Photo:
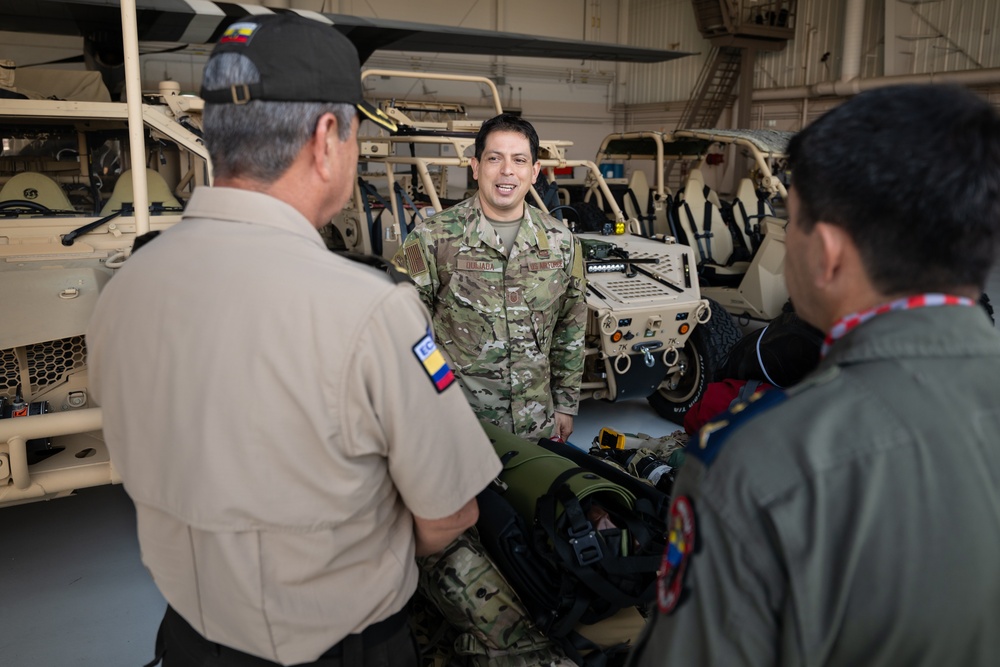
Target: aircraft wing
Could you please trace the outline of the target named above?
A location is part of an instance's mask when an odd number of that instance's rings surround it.
[[[689,55],[685,52],[641,48],[605,43],[552,38],[531,35],[314,12],[303,10],[269,8],[208,0],[135,0],[139,41],[203,44],[213,43],[231,22],[251,14],[279,12],[294,12],[329,23],[348,37],[357,47],[362,63],[377,50],[393,50],[438,53],[515,56],[648,63],[661,62]],[[9,31],[82,36],[95,41],[108,42],[120,33],[120,6],[118,0],[0,0],[0,28]]]

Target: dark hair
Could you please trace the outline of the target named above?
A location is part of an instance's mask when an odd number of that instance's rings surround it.
[[[481,159],[484,150],[487,137],[493,132],[501,131],[518,132],[529,140],[532,164],[538,160],[539,139],[536,131],[529,122],[518,116],[511,114],[503,113],[483,122],[476,137],[475,144],[475,159]]]
[[[800,202],[800,223],[808,232],[818,220],[845,228],[857,246],[870,280],[884,294],[948,291],[956,287],[984,285],[1000,241],[1000,116],[984,99],[957,85],[910,85],[876,89],[857,96],[821,117],[793,138],[789,146],[792,183]]]

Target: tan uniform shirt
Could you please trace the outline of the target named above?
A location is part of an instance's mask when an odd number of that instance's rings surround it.
[[[411,513],[431,520],[455,513],[499,472],[500,464],[457,384],[438,377],[428,315],[411,285],[394,285],[386,275],[328,252],[316,230],[293,208],[264,194],[208,187],[195,192],[182,222],[137,252],[104,288],[87,335],[93,391],[104,412],[104,431],[113,460],[136,507],[143,560],[169,603],[207,639],[284,664],[312,661],[340,639],[402,609],[417,583]]]

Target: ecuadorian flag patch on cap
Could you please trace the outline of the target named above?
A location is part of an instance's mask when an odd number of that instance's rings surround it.
[[[412,349],[439,393],[443,391],[454,382],[455,376],[441,353],[436,346],[432,335],[429,330],[427,335],[414,345]]]
[[[247,43],[260,24],[249,22],[237,22],[230,25],[224,32],[220,39],[220,43]]]

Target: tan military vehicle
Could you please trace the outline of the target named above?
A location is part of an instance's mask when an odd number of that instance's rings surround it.
[[[8,77],[0,103],[0,289],[0,507],[66,495],[76,489],[119,481],[101,435],[101,412],[89,395],[84,334],[100,289],[131,252],[136,236],[177,223],[184,201],[196,185],[209,180],[207,153],[199,137],[200,100],[179,95],[176,85],[165,84],[158,95],[145,97],[140,104],[113,103],[97,72],[18,70],[16,81]]]
[[[119,481],[101,435],[102,416],[89,391],[84,334],[100,289],[136,248],[136,239],[175,224],[194,186],[211,182],[211,167],[199,135],[201,100],[180,95],[177,84],[162,85],[158,94],[143,96],[140,83],[139,40],[208,43],[239,15],[272,11],[253,5],[223,12],[211,2],[173,8],[167,21],[137,21],[135,2],[121,2],[121,26],[116,25],[119,12],[84,1],[65,0],[66,12],[50,18],[51,10],[20,3],[3,26],[6,30],[81,37],[87,72],[48,71],[7,61],[0,63],[0,391],[0,507],[68,495],[76,489]],[[379,48],[403,48],[435,52],[506,52],[512,39],[536,55],[655,62],[678,57],[683,53],[537,38],[501,33],[305,12],[337,29],[347,28],[363,59]],[[352,247],[373,250],[372,236],[350,238],[356,226],[345,223],[342,240]],[[708,316],[697,309],[697,294],[683,291],[689,322]],[[655,332],[644,357],[653,358],[652,344],[683,345],[685,334],[672,339]],[[109,89],[117,94],[123,86],[129,103],[113,102]],[[399,228],[387,225],[387,255]],[[162,7],[140,2],[141,9],[162,14]],[[367,151],[373,154],[388,143],[368,142]]]
[[[678,243],[673,235],[641,236],[639,221],[621,211],[594,161],[567,159],[570,142],[541,138],[539,159],[550,180],[533,189],[534,204],[564,218],[578,233],[586,253],[588,319],[583,397],[613,401],[645,396],[662,416],[678,421],[702,394],[709,371],[738,339],[740,331],[727,312],[702,298],[697,277],[698,256],[691,247]],[[395,98],[380,105],[399,127],[399,132],[361,138],[361,167],[353,204],[338,217],[327,232],[331,247],[392,257],[417,220],[445,208],[466,196],[468,166],[481,120],[468,120],[462,104],[403,101]],[[608,216],[602,216],[598,232],[581,232],[579,204],[560,188],[553,171],[567,168],[586,173],[586,180],[610,205]],[[494,82],[483,77],[368,69],[363,76],[459,81],[484,88],[497,114],[503,110]],[[540,187],[561,198],[546,202],[538,191]]]
[[[211,181],[209,158],[199,136],[201,100],[179,94],[176,84],[164,83],[158,94],[135,98],[133,103],[112,102],[97,73],[26,70],[25,78],[4,82],[4,90],[26,94],[22,99],[0,96],[0,290],[4,300],[0,325],[0,507],[68,495],[76,489],[119,481],[103,441],[101,412],[89,394],[84,333],[100,289],[133,251],[137,236],[174,225],[194,187]],[[662,414],[677,419],[700,394],[706,381],[705,350],[714,350],[726,323],[699,293],[694,250],[666,236],[654,239],[637,236],[638,223],[615,207],[606,221],[610,234],[580,234],[588,243],[589,310],[584,396],[612,400],[650,395]],[[414,218],[447,206],[449,167],[463,184],[478,122],[457,118],[439,123],[411,119],[399,104],[386,108],[404,127],[398,135],[362,137],[362,169],[353,204],[326,231],[331,246],[392,256]],[[602,196],[613,199],[593,162],[566,159],[566,142],[545,140],[541,153],[547,170],[569,166],[589,172]]]
[[[695,248],[702,294],[717,302],[747,326],[753,321],[768,321],[779,315],[788,298],[784,282],[784,221],[780,207],[787,195],[785,185],[775,170],[784,163],[786,147],[793,133],[768,130],[689,130],[669,132],[639,131],[607,135],[598,151],[597,159],[605,169],[613,172],[615,165],[621,165],[622,176],[608,181],[628,213],[640,220],[647,233],[671,234]],[[730,198],[706,184],[705,172],[729,164],[739,177]],[[591,187],[591,197],[603,204],[599,188]]]

